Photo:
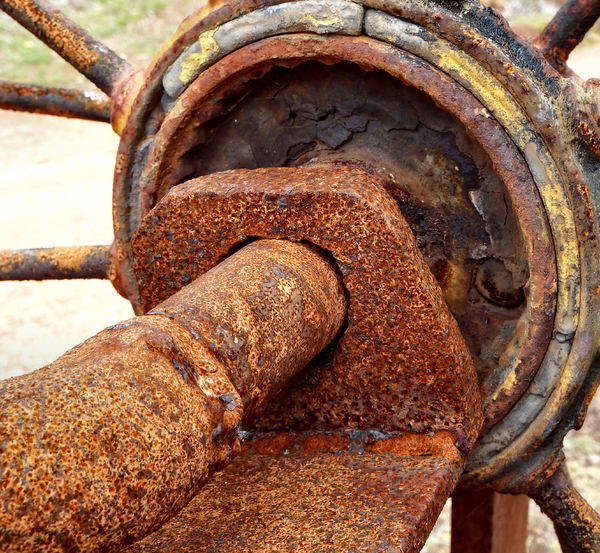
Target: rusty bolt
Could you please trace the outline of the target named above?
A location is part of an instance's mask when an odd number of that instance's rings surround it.
[[[317,248],[285,241],[259,241],[245,247],[147,314],[110,327],[70,351],[49,366],[28,375],[0,382],[0,401],[4,408],[0,428],[0,550],[7,552],[116,551],[160,526],[191,499],[214,469],[230,460],[239,441],[237,431],[239,424],[337,335],[345,319],[347,298],[336,269]]]

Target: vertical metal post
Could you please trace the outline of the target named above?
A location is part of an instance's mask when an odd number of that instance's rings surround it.
[[[527,527],[527,518],[529,499],[526,495],[514,495],[500,494],[490,489],[483,489],[452,497],[451,553],[526,553]]]

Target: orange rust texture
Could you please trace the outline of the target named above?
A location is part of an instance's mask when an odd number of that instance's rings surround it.
[[[314,168],[279,168],[229,171],[196,179],[175,187],[142,222],[132,243],[142,298],[148,308],[183,286],[185,275],[191,279],[212,266],[248,236],[310,241],[332,253],[342,271],[350,299],[348,326],[333,350],[322,356],[278,394],[248,426],[254,431],[365,429],[424,433],[445,430],[454,434],[456,447],[468,452],[479,431],[481,420],[479,392],[472,362],[455,320],[450,314],[438,286],[418,250],[415,239],[393,200],[380,188],[376,178],[354,167],[329,166]]]
[[[110,122],[112,127],[116,134],[120,135],[129,117],[138,94],[145,84],[145,70],[139,70],[127,75],[115,82],[111,95],[110,108]]]
[[[335,445],[328,451],[320,450],[312,452],[291,447],[281,454],[253,454],[238,458],[228,467],[213,478],[177,517],[150,536],[127,549],[127,553],[213,553],[217,551],[247,553],[279,553],[283,552],[316,553],[401,551],[405,553],[415,553],[421,549],[462,468],[446,459],[432,456],[400,456],[364,451],[357,452]]]
[[[461,457],[455,446],[455,437],[451,432],[445,431],[441,431],[429,434],[407,434],[382,440],[375,441],[372,445],[367,445],[368,450],[380,453],[389,453],[396,456],[409,455],[423,455],[444,458],[452,461],[458,463]]]
[[[3,409],[0,432],[2,486],[0,490],[0,550],[8,552],[116,551],[160,526],[190,500],[214,469],[226,463],[240,446],[236,431],[246,412],[261,403],[338,333],[346,315],[346,296],[335,268],[314,248],[283,241],[259,241],[245,247],[150,313],[111,327],[73,349],[43,370],[0,383],[0,399]]]
[[[535,501],[546,515],[552,520],[563,551],[567,553],[594,553],[600,550],[600,516],[586,501],[575,488],[571,480],[566,464],[562,463],[553,475],[546,479],[536,488],[530,490],[529,494]]]
[[[242,446],[242,453],[247,454],[251,451],[266,455],[276,455],[281,453],[291,446],[294,442],[294,436],[290,433],[284,432],[280,432],[272,436],[268,436],[260,437],[251,442],[245,442]]]
[[[504,384],[492,380],[483,384],[484,410],[483,431],[487,431],[505,415],[526,390],[543,358],[552,334],[556,296],[556,277],[555,256],[549,228],[538,207],[540,202],[529,168],[508,137],[494,118],[482,116],[483,106],[450,78],[421,62],[415,63],[392,54],[391,47],[365,37],[319,36],[300,33],[274,37],[253,43],[230,54],[201,74],[188,88],[181,98],[186,109],[170,111],[157,134],[148,165],[148,171],[137,199],[132,191],[124,195],[124,183],[119,176],[127,158],[120,158],[122,167],[117,169],[115,226],[116,244],[122,255],[119,260],[119,286],[125,297],[134,298],[137,285],[129,268],[130,259],[125,253],[129,248],[128,218],[131,209],[138,209],[142,217],[173,186],[180,182],[181,157],[198,136],[198,125],[220,116],[221,102],[242,93],[236,87],[267,72],[274,65],[293,66],[307,59],[317,59],[329,65],[342,60],[351,61],[368,71],[383,70],[430,95],[441,107],[454,115],[489,155],[494,168],[506,186],[528,245],[529,268],[534,266],[527,301],[530,311],[525,319],[530,323],[520,327],[522,339],[516,353],[511,347],[507,352],[508,357],[514,356],[521,361],[515,366],[516,378]],[[490,325],[484,325],[481,318],[470,318],[463,328],[475,339]],[[451,288],[445,291],[447,299],[465,294],[465,284],[458,277]],[[470,279],[473,275],[460,271],[453,276]],[[573,106],[580,101],[574,96]]]
[[[242,398],[245,416],[253,414],[270,395],[280,390],[295,372],[309,363],[336,335],[344,322],[346,314],[345,292],[340,278],[332,263],[315,247],[286,241],[268,240],[252,243],[235,255],[212,269],[201,278],[209,278],[219,285],[210,287],[186,287],[148,314],[167,313],[169,317],[195,335],[201,335],[208,341],[217,359],[230,368],[232,381]]]
[[[544,56],[559,73],[565,73],[568,69],[566,64],[569,54],[583,39],[585,35],[592,27],[600,15],[600,3],[596,0],[567,0],[536,39],[534,43],[542,52]]]
[[[354,441],[348,433],[339,432],[317,433],[276,432],[275,434],[259,435],[241,445],[243,454],[281,455],[293,448],[308,454],[325,451],[344,451],[354,442],[358,440],[362,443],[361,447],[366,451],[379,454],[389,454],[397,457],[404,456],[428,456],[444,458],[458,465],[462,460],[462,456],[456,448],[454,435],[446,430],[428,434],[404,433],[395,434],[373,433],[359,433]]]

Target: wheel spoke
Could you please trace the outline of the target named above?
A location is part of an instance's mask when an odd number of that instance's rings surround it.
[[[578,45],[600,16],[600,2],[596,0],[568,0],[558,11],[535,41],[535,45],[541,50],[546,58],[560,73],[564,73],[566,69],[566,62],[570,53]]]
[[[536,488],[529,492],[542,511],[552,520],[563,551],[563,553],[595,553],[600,550],[600,516],[586,501],[575,488],[570,478],[566,463],[563,462],[552,476],[545,480]]]
[[[0,281],[13,280],[80,279],[108,279],[109,261],[109,246],[74,246],[70,247],[43,248],[19,250],[0,250]]]
[[[109,48],[96,40],[81,27],[69,19],[60,11],[52,7],[44,0],[0,0],[0,8],[21,25],[50,47],[93,83],[110,96],[116,82],[123,76],[132,72],[131,65]]]
[[[110,106],[109,99],[103,94],[96,92],[86,92],[65,88],[50,87],[4,81],[0,81],[0,109],[5,109],[60,116],[70,118],[76,118],[106,122],[110,121]]]

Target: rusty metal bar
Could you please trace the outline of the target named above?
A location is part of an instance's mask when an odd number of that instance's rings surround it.
[[[110,103],[108,98],[99,92],[85,92],[66,88],[50,87],[4,81],[0,80],[0,109],[4,109],[60,116],[70,118],[76,118],[106,122],[110,122]]]
[[[123,77],[133,72],[133,68],[122,58],[109,48],[95,39],[82,28],[65,16],[61,11],[54,8],[44,0],[0,0],[0,8],[25,28],[46,44],[103,91],[110,96],[116,83]]]
[[[537,38],[534,43],[542,52],[544,56],[560,73],[564,73],[566,69],[566,62],[570,53],[578,45],[600,16],[600,2],[596,0],[568,0],[561,7]]]
[[[246,246],[145,315],[110,327],[67,353],[47,367],[31,374],[0,382],[0,447],[3,484],[0,489],[0,549],[6,553],[85,551],[89,553],[117,551],[155,529],[186,505],[214,470],[228,463],[239,448],[239,425],[338,335],[346,317],[347,299],[336,265],[317,248],[287,241],[261,240]]]
[[[107,279],[109,267],[109,246],[74,246],[70,247],[62,247],[16,250],[0,250],[0,281],[15,280],[82,279]]]
[[[533,498],[540,508],[553,522],[563,553],[598,553],[600,549],[600,516],[586,501],[575,488],[570,478],[566,464],[563,462],[552,476],[544,481],[536,488],[528,493]]]

